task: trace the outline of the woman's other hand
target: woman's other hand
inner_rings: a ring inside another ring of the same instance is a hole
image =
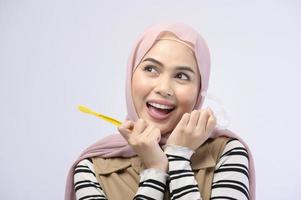
[[[167,172],[168,166],[168,160],[165,154],[159,145],[159,142],[161,138],[161,134],[160,129],[152,125],[148,125],[143,119],[139,118],[136,122],[126,121],[118,127],[119,131],[129,144],[134,150],[140,158],[144,164],[146,168],[155,168],[163,170],[165,172]]]
[[[190,113],[185,113],[169,137],[167,141],[167,144],[171,144],[190,148],[194,150],[195,150],[206,141],[216,126],[216,119],[211,109],[209,107],[208,109],[196,110],[194,110]]]

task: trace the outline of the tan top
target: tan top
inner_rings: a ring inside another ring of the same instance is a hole
[[[141,161],[138,156],[128,158],[92,158],[93,163],[97,179],[109,200],[118,200],[133,199],[138,189],[139,181],[140,179],[139,174],[145,169]],[[209,200],[211,195],[211,188],[215,167],[224,148],[229,138],[223,137],[219,137],[214,139],[209,139],[195,151],[191,158],[191,166],[193,171],[203,200]],[[168,192],[165,192],[164,200],[170,199]]]

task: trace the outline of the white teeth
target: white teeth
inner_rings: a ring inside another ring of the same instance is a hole
[[[148,103],[154,107],[162,109],[173,109],[174,107],[173,106],[169,106],[155,103],[151,102]]]

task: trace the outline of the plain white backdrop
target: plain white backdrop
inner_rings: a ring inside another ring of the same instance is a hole
[[[85,148],[104,136],[117,131],[115,127],[94,117],[80,113],[77,109],[77,104],[83,104],[107,115],[123,120],[126,114],[125,95],[125,69],[130,50],[138,35],[147,27],[157,22],[165,21],[169,22],[178,21],[189,24],[203,35],[211,49],[212,72],[208,91],[219,97],[223,102],[231,118],[230,129],[238,134],[249,144],[255,158],[257,185],[257,199],[297,199],[301,197],[300,167],[301,163],[300,108],[301,63],[300,59],[301,45],[301,2],[296,0],[254,1],[231,0],[227,1],[186,1],[180,4],[170,0],[166,1],[85,1],[63,0],[58,1],[20,0],[0,0],[0,174],[0,199],[43,199],[48,200],[63,199],[67,172],[72,163]]]

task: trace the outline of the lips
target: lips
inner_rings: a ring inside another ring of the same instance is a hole
[[[169,101],[162,99],[150,99],[152,100],[148,100],[147,103],[155,103],[160,104],[165,106],[174,107],[175,107],[175,104]]]
[[[146,105],[148,114],[155,120],[162,120],[166,119],[173,114],[173,110],[175,110],[175,105],[172,103],[165,100],[151,100],[146,103]]]

